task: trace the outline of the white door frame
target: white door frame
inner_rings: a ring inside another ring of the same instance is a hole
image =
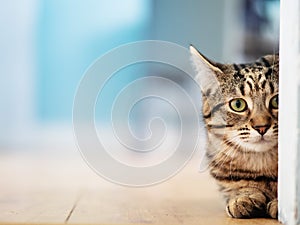
[[[279,99],[280,103],[279,122],[279,178],[278,187],[279,209],[279,219],[282,223],[290,225],[300,224],[299,203],[300,193],[299,189],[300,177],[297,173],[300,168],[299,140],[300,114],[299,106],[300,96],[299,75],[300,77],[300,43],[299,45],[300,38],[299,34],[300,26],[300,0],[281,0],[280,19],[280,95]]]

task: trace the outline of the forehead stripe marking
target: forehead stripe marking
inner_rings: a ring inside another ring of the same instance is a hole
[[[259,82],[262,77],[262,74],[259,74],[258,76],[258,80]]]
[[[241,84],[240,86],[240,90],[242,95],[245,96],[245,89],[244,84]]]
[[[266,80],[263,80],[262,84],[261,85],[262,89],[264,89],[266,84]]]
[[[271,94],[275,93],[274,92],[274,87],[272,83],[273,82],[269,82],[270,90],[271,90]]]
[[[233,64],[235,71],[234,78],[237,79],[243,79],[244,77],[245,76],[241,74],[240,71],[240,66],[236,64]]]
[[[248,81],[245,83],[247,83],[251,91],[253,88],[252,84]]]
[[[253,82],[255,82],[254,78],[251,74],[249,77],[251,79],[252,79]]]
[[[269,68],[265,75],[268,80],[271,75],[272,73],[273,72],[271,68]]]
[[[238,71],[240,69],[238,65],[237,64],[233,64],[235,70]]]
[[[247,66],[245,64],[239,64],[242,69],[243,69]]]

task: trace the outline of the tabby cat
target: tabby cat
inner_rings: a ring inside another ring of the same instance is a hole
[[[277,218],[277,205],[278,147],[278,99],[279,77],[279,54],[263,56],[253,63],[245,64],[222,64],[213,62],[202,55],[191,45],[192,60],[197,73],[196,80],[201,85],[203,100],[202,110],[208,136],[206,152],[209,163],[210,174],[215,178],[226,201],[226,210],[229,216],[236,218],[269,217]]]

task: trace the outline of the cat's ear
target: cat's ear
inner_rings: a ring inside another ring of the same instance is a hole
[[[202,70],[204,66],[210,69],[214,72],[219,73],[223,73],[219,67],[218,67],[216,63],[212,61],[207,58],[202,54],[192,45],[190,45],[190,51],[193,63],[196,69],[196,71]]]
[[[191,60],[195,70],[196,71],[196,75],[195,79],[199,84],[203,92],[205,93],[208,88],[210,89],[214,87],[216,88],[219,87],[219,83],[217,77],[223,74],[222,70],[218,67],[218,64],[208,59],[199,52],[194,46],[190,45]]]

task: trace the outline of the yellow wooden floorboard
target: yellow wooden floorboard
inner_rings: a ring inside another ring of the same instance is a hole
[[[224,205],[214,182],[207,173],[198,173],[198,160],[192,161],[178,174],[167,181],[157,185],[143,188],[133,188],[115,185],[101,178],[88,168],[79,156],[52,158],[46,157],[21,155],[12,155],[0,156],[0,224],[104,224],[158,224],[167,225],[186,224],[197,225],[222,224],[226,225],[243,224],[258,224],[270,225],[279,224],[276,220],[268,219],[250,219],[240,220],[228,218],[224,210]]]

